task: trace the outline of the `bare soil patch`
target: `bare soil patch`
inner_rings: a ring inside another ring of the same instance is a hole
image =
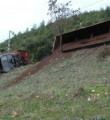
[[[75,52],[76,51],[72,52],[74,51],[68,52],[60,52],[60,51],[59,47],[58,49],[54,51],[51,55],[47,57],[42,60],[37,64],[33,67],[31,67],[31,68],[27,70],[19,76],[15,78],[15,80],[8,84],[4,89],[8,88],[9,87],[17,84],[23,80],[26,79],[24,78],[32,75],[38,72],[43,69],[46,65],[50,64],[54,64],[60,62],[64,60],[72,57],[72,56]],[[88,39],[84,40],[81,40],[84,42],[82,43],[79,41],[72,43],[68,43],[63,45],[63,50],[68,50],[72,48],[77,48],[81,46],[86,46],[99,43],[110,41],[110,35],[108,34],[104,35],[103,35],[87,40]],[[96,47],[98,47],[97,45]]]
[[[51,64],[55,64],[71,57],[72,57],[73,53],[74,52],[63,53],[59,51],[61,50],[57,49],[58,50],[54,51],[54,53],[40,61],[38,64],[31,68],[27,70],[19,76],[15,78],[15,80],[8,84],[4,89],[5,89],[11,86],[15,85],[19,83],[23,80],[26,79],[24,78],[32,75],[38,72],[43,69],[46,65]]]

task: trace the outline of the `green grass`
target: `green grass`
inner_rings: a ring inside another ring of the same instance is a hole
[[[80,119],[85,118],[83,119],[102,118],[105,120],[110,120],[110,65],[109,56],[103,59],[100,59],[100,53],[103,49],[103,46],[95,50],[85,50],[79,51],[74,54],[72,58],[66,60],[61,63],[55,64],[51,64],[47,66],[36,74],[32,75],[29,77],[25,78],[25,80],[15,86],[8,88],[5,90],[0,92],[0,120],[73,120],[77,118]],[[15,76],[11,78],[7,79],[8,75],[15,73],[16,70],[2,75],[0,79],[0,86],[4,86],[10,82],[10,81],[14,80]],[[24,70],[31,66],[27,66],[26,68],[20,67],[17,73],[21,74],[20,68],[23,72]]]
[[[29,69],[32,65],[27,65],[29,66],[22,66],[15,69],[14,69],[8,73],[1,73],[0,76],[0,88],[2,88],[7,85],[16,78],[16,77],[21,75],[25,70]]]

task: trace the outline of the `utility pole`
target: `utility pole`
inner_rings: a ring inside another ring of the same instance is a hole
[[[14,36],[14,32],[10,31],[9,30],[9,35],[8,46],[8,53],[10,50],[10,40],[11,38],[10,37],[12,33]]]

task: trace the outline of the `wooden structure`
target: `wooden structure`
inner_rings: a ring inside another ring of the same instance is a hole
[[[77,30],[67,33],[63,34],[62,36],[62,40],[60,43],[60,36],[56,36],[53,46],[53,52],[60,47],[62,47],[62,52],[70,51],[75,50],[76,50],[84,48],[94,47],[99,45],[108,44],[109,44],[110,40],[110,20],[94,25],[84,28]]]

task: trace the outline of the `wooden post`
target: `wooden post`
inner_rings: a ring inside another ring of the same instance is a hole
[[[63,52],[62,47],[62,33],[60,36],[60,52]]]
[[[78,39],[78,38],[76,35],[75,39],[75,43]]]
[[[110,31],[110,25],[109,27],[109,33]]]
[[[53,45],[52,54],[56,48],[57,36],[55,36]]]
[[[93,33],[90,34],[90,39],[94,38],[93,37]]]

